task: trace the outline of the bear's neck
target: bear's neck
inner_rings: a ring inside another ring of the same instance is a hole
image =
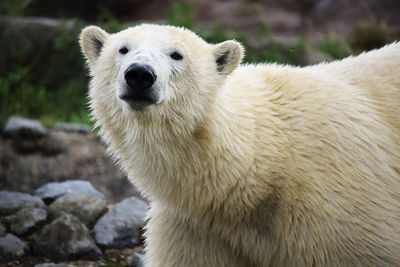
[[[174,130],[175,123],[172,119],[145,121],[137,120],[121,124],[107,125],[112,123],[112,120],[104,121],[101,134],[109,145],[109,149],[117,158],[123,169],[134,183],[151,201],[156,201],[187,215],[192,216],[191,211],[196,211],[198,217],[208,217],[198,211],[223,213],[232,213],[238,206],[252,207],[256,206],[259,201],[266,197],[265,182],[256,180],[257,163],[255,159],[257,155],[257,123],[249,110],[252,104],[243,99],[231,99],[227,96],[220,96],[207,111],[200,121],[189,130]],[[245,195],[245,198],[237,199],[238,195]],[[238,214],[229,214],[236,217]]]

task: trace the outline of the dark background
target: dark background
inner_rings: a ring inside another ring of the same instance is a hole
[[[3,126],[10,115],[18,115],[41,120],[45,127],[59,121],[69,121],[90,124],[86,103],[86,97],[88,78],[83,59],[78,46],[78,35],[83,26],[90,24],[98,24],[113,33],[129,26],[143,22],[164,23],[188,27],[210,42],[218,42],[232,38],[242,41],[247,50],[245,62],[276,62],[303,65],[337,59],[381,46],[400,38],[400,0],[247,0],[224,1],[198,0],[177,1],[166,0],[67,0],[0,0],[0,126]]]

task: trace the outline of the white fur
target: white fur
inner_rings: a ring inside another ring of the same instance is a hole
[[[92,77],[89,94],[94,117],[109,150],[130,178],[151,201],[146,246],[147,266],[396,266],[400,261],[400,43],[395,43],[378,50],[340,61],[303,68],[266,64],[239,66],[244,51],[238,43],[230,41],[217,45],[208,44],[188,30],[169,26],[141,25],[103,38],[100,29],[91,27],[84,30],[81,36],[81,45],[88,60]],[[118,91],[123,80],[120,75],[131,62],[139,60],[139,55],[156,69],[158,87],[163,96],[159,103],[152,105],[141,111],[135,111],[118,98]],[[93,58],[95,47],[90,45],[99,35],[104,44],[97,58]],[[184,55],[183,62],[174,62],[169,56],[169,52],[178,48]],[[132,54],[122,59],[117,53],[121,45],[131,46]],[[226,55],[224,65],[218,70],[217,62],[221,55]]]

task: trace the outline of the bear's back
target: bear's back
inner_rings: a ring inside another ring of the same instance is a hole
[[[391,125],[395,126],[400,136],[400,41],[386,46],[382,48],[367,52],[355,57],[350,57],[343,60],[325,64],[321,64],[309,67],[309,70],[317,73],[322,72],[346,83],[363,89],[367,97],[373,101],[378,111],[389,121]]]

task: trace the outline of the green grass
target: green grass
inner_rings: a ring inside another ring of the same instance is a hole
[[[4,123],[9,116],[16,115],[32,118],[40,119],[47,127],[56,122],[73,122],[87,124],[91,124],[86,107],[86,100],[85,92],[81,92],[78,88],[82,88],[83,85],[75,86],[73,82],[56,93],[48,90],[44,87],[38,87],[32,84],[19,80],[14,83],[8,79],[0,79],[0,109],[1,119]]]
[[[168,13],[167,19],[169,24],[178,26],[182,26],[190,29],[194,27],[193,26],[194,17],[196,13],[195,9],[184,1],[180,1],[172,4],[172,6]]]
[[[348,56],[352,53],[352,51],[349,45],[342,41],[338,40],[334,38],[330,38],[328,39],[327,39],[323,42],[315,46],[316,49],[327,54],[331,56],[335,59],[340,59],[344,58]]]

